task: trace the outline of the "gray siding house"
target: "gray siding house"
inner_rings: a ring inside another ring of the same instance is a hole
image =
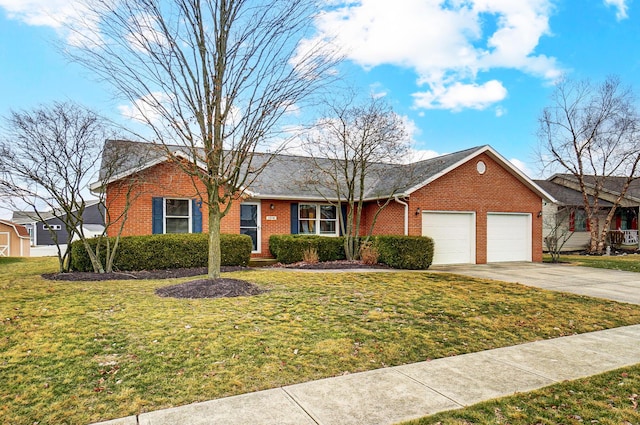
[[[35,212],[25,211],[14,211],[12,219],[14,223],[20,224],[27,228],[31,239],[31,246],[40,246],[55,245],[54,232],[59,244],[66,244],[70,242],[68,233],[61,218],[59,218],[52,212],[40,212],[40,217]],[[104,232],[104,206],[97,200],[87,202],[83,215],[84,225],[84,234],[90,237],[99,235]]]

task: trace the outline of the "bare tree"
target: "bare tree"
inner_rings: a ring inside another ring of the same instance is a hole
[[[588,81],[563,80],[558,83],[551,99],[551,105],[544,109],[539,120],[539,135],[541,160],[544,166],[553,170],[559,169],[573,176],[576,180],[582,194],[585,213],[590,226],[591,235],[589,248],[592,253],[603,253],[608,229],[617,209],[630,184],[638,175],[638,164],[640,160],[639,118],[632,89],[623,86],[617,77],[610,77],[600,84],[596,85]],[[600,222],[598,212],[600,208],[599,199],[608,178],[613,177],[623,177],[623,182],[616,198],[604,221]]]
[[[363,211],[367,197],[375,199],[377,210],[365,236],[370,237],[379,214],[391,201],[395,192],[408,179],[404,172],[398,173],[397,167],[389,166],[405,161],[410,149],[403,121],[382,98],[371,97],[366,102],[358,101],[353,93],[346,98],[330,103],[326,116],[321,120],[309,139],[305,149],[312,156],[313,166],[320,173],[309,173],[313,180],[307,181],[318,189],[318,193],[323,194],[328,201],[335,204],[339,213],[344,205],[346,209],[345,217],[340,216],[341,233],[345,236],[345,252],[347,259],[357,259],[359,255]],[[374,192],[366,193],[367,186],[375,188]]]
[[[0,190],[14,205],[27,205],[38,217],[41,222],[47,219],[41,211],[45,210],[64,223],[69,242],[77,235],[86,245],[86,238],[83,231],[84,213],[88,201],[92,198],[87,189],[89,182],[95,178],[104,140],[110,133],[105,120],[95,113],[71,102],[57,103],[47,106],[42,106],[30,111],[12,111],[6,122],[6,130],[0,143]],[[48,229],[57,247],[60,271],[68,271],[70,266],[70,244],[63,250],[56,231]],[[97,258],[89,252],[95,271],[104,271]]]
[[[271,142],[271,153],[276,152],[272,141],[283,137],[280,124],[288,112],[297,110],[309,95],[324,84],[338,57],[327,49],[328,43],[312,44],[307,37],[316,10],[314,0],[118,0],[86,0],[92,13],[86,26],[76,31],[75,42],[80,48],[69,50],[73,57],[112,84],[118,93],[135,105],[135,115],[152,133],[144,139],[165,147],[167,156],[195,181],[204,185],[203,203],[207,206],[209,235],[208,278],[215,279],[220,277],[220,221],[229,211],[233,202],[266,166],[268,161],[254,161],[254,153]],[[186,162],[169,146],[178,144],[190,158]]]
[[[575,232],[570,224],[570,218],[575,212],[575,208],[562,206],[550,212],[546,213],[543,219],[546,235],[544,238],[545,247],[550,255],[553,263],[559,262],[561,253],[565,245]]]
[[[128,219],[131,207],[138,197],[146,193],[142,188],[147,181],[145,174],[137,171],[143,167],[154,153],[148,150],[142,152],[137,144],[119,140],[106,140],[101,156],[101,164],[97,179],[89,186],[93,194],[99,198],[100,202],[105,208],[100,210],[103,215],[104,231],[101,235],[97,236],[97,243],[92,246],[85,241],[84,245],[92,260],[95,271],[109,273],[114,271],[114,262],[118,249],[121,237]],[[114,196],[108,199],[106,190],[109,185]],[[117,178],[124,171],[133,170],[135,171],[121,178]],[[79,238],[84,241],[86,237],[82,233]]]

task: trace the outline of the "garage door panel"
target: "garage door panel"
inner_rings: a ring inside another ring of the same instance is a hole
[[[433,264],[454,264],[475,263],[475,215],[471,213],[424,212],[423,211],[422,224],[422,232],[423,236],[430,236],[434,241],[434,255]]]
[[[494,262],[525,261],[532,261],[531,239],[532,225],[531,215],[523,213],[489,213],[487,216],[487,262]]]

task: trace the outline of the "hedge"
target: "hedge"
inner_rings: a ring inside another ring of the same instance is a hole
[[[303,254],[306,249],[313,248],[317,250],[319,261],[323,262],[328,261],[332,261],[345,259],[344,246],[344,237],[328,237],[309,235],[272,235],[269,240],[269,248],[271,253],[280,263],[287,264],[298,262],[303,260]]]
[[[208,234],[171,234],[121,237],[114,262],[114,270],[124,271],[173,269],[178,268],[206,267],[208,262]],[[221,239],[221,266],[245,266],[249,263],[252,247],[252,241],[249,236],[236,234],[222,234]],[[76,271],[93,271],[89,257],[81,241],[76,241],[71,244],[71,268]],[[94,250],[98,243],[101,243],[100,254],[104,264],[106,238],[96,238],[87,240]],[[115,238],[109,238],[112,246]]]
[[[415,270],[428,269],[433,260],[434,243],[432,239],[427,237],[411,236],[401,236],[390,235],[386,236],[376,236],[372,238],[373,245],[377,250],[379,254],[378,261],[391,267],[399,269],[411,269]]]

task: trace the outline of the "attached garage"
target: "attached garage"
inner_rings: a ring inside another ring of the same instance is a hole
[[[531,214],[525,213],[487,213],[487,262],[502,262],[525,261],[532,261],[532,221]]]
[[[434,253],[433,264],[462,264],[475,263],[475,214],[471,212],[423,212],[422,217],[422,235],[431,237],[434,241]]]

